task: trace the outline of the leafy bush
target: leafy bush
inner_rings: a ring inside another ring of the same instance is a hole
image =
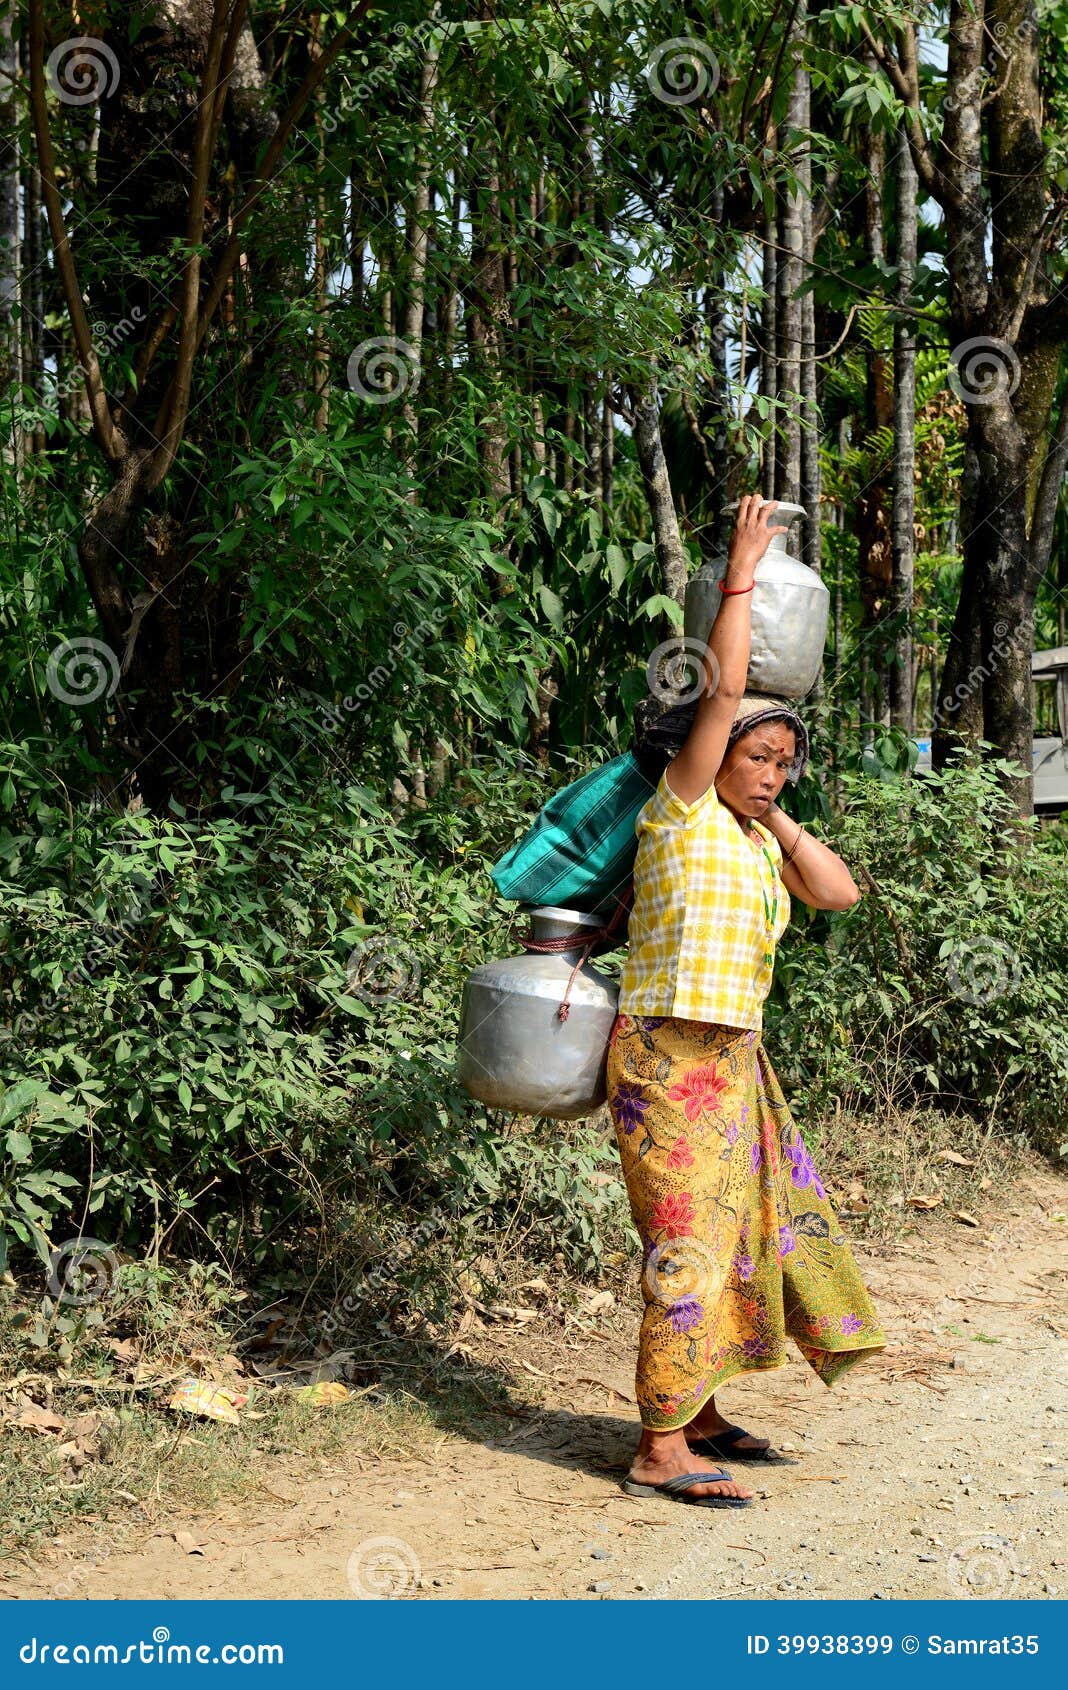
[[[84,1230],[131,1250],[189,1248],[195,1231],[235,1264],[280,1264],[321,1255],[355,1214],[371,1236],[440,1209],[457,1225],[472,1215],[491,1232],[527,1200],[545,1247],[587,1265],[601,1246],[589,1218],[599,1193],[584,1177],[593,1167],[590,1134],[524,1133],[520,1124],[492,1120],[459,1089],[452,1074],[463,978],[478,961],[507,951],[511,910],[494,897],[486,871],[540,802],[541,769],[519,762],[472,768],[437,801],[397,819],[366,787],[272,785],[210,821],[35,809],[33,830],[0,833],[0,992],[8,1034],[1,1046],[0,1230],[49,1261],[49,1247]]]
[[[814,912],[797,905],[781,951],[767,1017],[769,1044],[813,1111],[824,1109],[833,1096],[867,1111],[912,1103],[993,1116],[998,1132],[1024,1131],[1045,1148],[1060,1145],[1068,1102],[1068,857],[1063,832],[1032,822],[1004,849],[1018,823],[998,784],[998,762],[958,761],[944,772],[875,780],[861,770],[844,776],[843,810],[829,824],[829,842],[848,860],[864,896],[847,912]]]

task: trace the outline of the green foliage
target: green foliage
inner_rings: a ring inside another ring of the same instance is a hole
[[[924,1103],[974,1113],[1000,1136],[1022,1131],[1051,1149],[1061,1146],[1068,1099],[1068,877],[1064,835],[1033,824],[1013,836],[1012,812],[998,784],[998,762],[975,760],[934,774],[893,774],[877,781],[861,770],[846,774],[843,812],[832,822],[830,842],[850,864],[864,895],[853,909],[795,921],[784,941],[768,1016],[770,1043],[803,1093],[798,1106],[820,1112],[835,1098],[864,1113]]]
[[[132,1251],[191,1243],[191,1225],[227,1260],[276,1265],[326,1248],[338,1215],[446,1211],[500,1225],[524,1195],[544,1246],[588,1265],[597,1259],[595,1148],[583,1133],[535,1143],[488,1119],[458,1088],[452,1074],[460,991],[471,966],[506,947],[506,908],[493,899],[486,872],[539,802],[540,771],[515,765],[470,769],[437,804],[398,821],[366,787],[331,785],[305,757],[295,781],[272,783],[255,804],[213,820],[75,814],[36,807],[33,831],[0,833],[0,989],[8,1035],[1,1048],[0,1225],[6,1238],[49,1258],[49,1250],[85,1230]]]

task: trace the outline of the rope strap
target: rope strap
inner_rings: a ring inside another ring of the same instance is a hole
[[[557,1016],[562,1021],[567,1021],[570,1011],[570,995],[576,974],[585,963],[594,948],[612,935],[630,906],[633,894],[633,878],[629,883],[610,920],[603,926],[589,930],[587,938],[583,941],[581,952],[570,974],[563,998],[557,1008]],[[574,936],[551,939],[534,939],[532,927],[526,935],[519,935],[520,942],[527,951],[536,954],[557,954],[575,949],[576,943]]]

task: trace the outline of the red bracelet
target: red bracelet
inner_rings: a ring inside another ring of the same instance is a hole
[[[717,583],[721,592],[727,595],[741,594],[753,591],[755,582],[744,588],[729,588],[725,586],[723,580],[719,580]]]

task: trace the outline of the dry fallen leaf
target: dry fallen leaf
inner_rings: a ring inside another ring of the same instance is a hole
[[[911,1207],[921,1210],[930,1210],[942,1204],[944,1200],[941,1194],[936,1195],[918,1195],[910,1197],[908,1201]]]
[[[952,1217],[969,1226],[978,1228],[981,1224],[978,1219],[966,1211],[963,1210],[951,1211]]]
[[[183,1530],[176,1530],[172,1535],[177,1545],[188,1555],[205,1555],[210,1546],[209,1540],[202,1540]]]
[[[14,1426],[43,1433],[54,1431],[65,1431],[69,1428],[66,1419],[50,1410],[33,1403],[27,1403],[11,1421]]]
[[[975,1159],[969,1158],[952,1149],[940,1149],[932,1159],[936,1162],[948,1163],[961,1167],[974,1167],[976,1163]]]
[[[107,1338],[104,1345],[120,1360],[129,1361],[136,1360],[138,1353],[137,1343],[130,1339]]]

